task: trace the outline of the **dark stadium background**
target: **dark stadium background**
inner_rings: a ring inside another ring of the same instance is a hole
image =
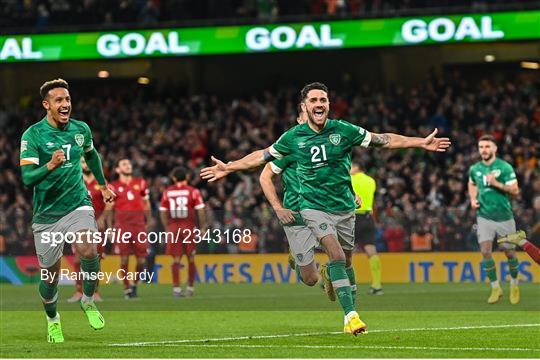
[[[286,252],[287,247],[284,235],[258,184],[258,171],[236,175],[211,186],[198,179],[198,170],[209,163],[210,154],[225,160],[237,159],[254,149],[266,147],[294,122],[299,90],[306,82],[321,81],[329,85],[333,116],[359,124],[370,130],[426,135],[434,126],[454,140],[452,149],[443,155],[406,151],[355,150],[354,161],[362,163],[378,183],[376,206],[379,215],[377,245],[379,251],[409,251],[412,234],[429,232],[434,235],[433,250],[446,251],[473,250],[477,248],[473,214],[466,193],[469,166],[477,160],[476,139],[487,132],[496,136],[500,156],[515,166],[522,193],[513,203],[518,228],[526,230],[538,245],[540,234],[540,177],[538,172],[540,123],[540,71],[519,66],[523,60],[540,60],[540,46],[537,40],[470,44],[457,44],[241,55],[199,56],[181,58],[0,64],[0,255],[28,255],[34,253],[31,227],[31,191],[23,187],[18,164],[20,137],[24,130],[44,116],[38,90],[44,80],[61,77],[69,81],[73,100],[72,117],[88,122],[94,132],[94,141],[103,158],[107,176],[112,181],[114,163],[120,156],[132,159],[137,174],[150,181],[151,199],[159,230],[158,203],[170,169],[182,163],[192,170],[192,184],[202,189],[213,227],[235,226],[254,228],[259,238],[257,252]],[[540,8],[538,1],[376,1],[348,0],[344,8],[327,6],[341,1],[66,1],[0,1],[0,32],[9,33],[165,27],[371,17]],[[201,246],[198,252],[237,252],[236,246]],[[98,71],[109,71],[109,78],[97,78]]]

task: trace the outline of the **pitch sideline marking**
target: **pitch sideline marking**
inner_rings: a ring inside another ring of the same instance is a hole
[[[277,338],[300,337],[316,336],[323,335],[331,335],[342,334],[342,332],[314,332],[310,333],[285,334],[263,335],[244,336],[232,337],[212,338],[202,339],[191,339],[171,340],[148,342],[117,343],[109,344],[108,346],[122,347],[139,346],[148,346],[161,345],[198,343],[245,340],[258,339],[270,339]],[[461,330],[486,329],[499,328],[540,327],[540,324],[536,323],[537,324],[517,324],[495,325],[460,326],[458,327],[437,327],[394,329],[382,329],[367,331],[370,333],[401,332],[424,331],[438,331]],[[446,350],[451,348],[442,348]]]
[[[241,344],[165,344],[161,346],[174,347],[207,347],[220,348],[227,347],[231,348],[235,347],[244,348],[297,348],[322,349],[377,349],[400,350],[436,350],[469,351],[527,351],[540,352],[540,348],[498,348],[480,347],[476,348],[472,347],[437,347],[415,346],[406,346],[362,345],[283,345]]]

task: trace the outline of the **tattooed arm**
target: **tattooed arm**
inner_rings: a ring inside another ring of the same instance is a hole
[[[449,138],[436,138],[435,136],[439,130],[435,129],[430,135],[424,138],[416,137],[411,137],[390,133],[384,133],[380,134],[376,133],[371,133],[371,140],[369,145],[373,147],[381,147],[393,149],[402,148],[422,148],[428,151],[445,152],[451,143]]]

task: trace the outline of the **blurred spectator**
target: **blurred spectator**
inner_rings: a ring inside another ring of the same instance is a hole
[[[429,13],[445,11],[480,12],[497,10],[532,9],[538,6],[538,0],[499,0],[487,1],[471,0],[449,1],[411,0],[296,0],[292,1],[280,0],[120,0],[113,1],[107,0],[0,0],[0,28],[25,28],[34,27],[41,30],[50,27],[78,27],[82,25],[98,25],[131,24],[152,25],[162,22],[167,23],[198,20],[205,23],[228,22],[280,21],[291,20],[291,16],[301,21],[308,21],[312,18],[374,16],[390,16]]]
[[[433,234],[429,231],[429,227],[427,225],[423,225],[418,228],[411,236],[411,251],[432,251]]]

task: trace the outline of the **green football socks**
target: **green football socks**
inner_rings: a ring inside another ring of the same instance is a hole
[[[351,286],[345,267],[345,260],[338,260],[336,261],[332,261],[328,263],[328,274],[332,283],[334,289],[345,314],[355,310],[352,294]]]
[[[42,298],[45,311],[48,317],[51,319],[55,318],[57,314],[57,303],[58,293],[57,284],[53,284],[47,283],[42,280],[39,284],[38,290],[41,298]]]
[[[495,262],[492,258],[488,260],[483,260],[482,262],[482,266],[484,269],[491,283],[497,281],[497,277],[496,270]]]
[[[86,273],[83,279],[83,293],[88,297],[92,297],[94,293],[97,286],[97,277],[100,267],[99,255],[97,255],[91,259],[87,259],[83,257],[80,257],[80,261],[81,267],[82,272]]]
[[[346,268],[346,271],[349,281],[351,285],[351,292],[353,301],[353,305],[357,304],[356,303],[357,286],[356,285],[355,274],[353,266]]]

